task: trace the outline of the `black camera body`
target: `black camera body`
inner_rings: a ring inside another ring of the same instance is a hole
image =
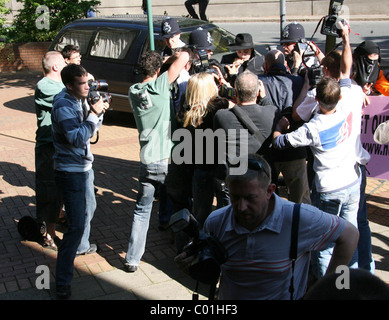
[[[314,56],[316,55],[315,51],[311,48],[311,46],[307,43],[305,39],[300,39],[296,44],[294,50],[295,50],[301,54],[303,58]]]
[[[212,74],[214,73],[217,74],[217,69],[213,68],[209,61],[208,56],[208,54],[206,50],[197,50],[194,46],[193,48],[200,58],[193,61],[193,69],[195,73],[206,72]]]
[[[199,229],[199,224],[195,218],[190,213],[187,209],[182,209],[173,215],[170,220],[170,226],[174,233],[182,231],[193,239],[184,247],[183,251],[186,252],[187,256],[194,256],[194,259],[189,267],[189,274],[193,279],[206,284],[215,284],[218,280],[220,273],[220,265],[226,262],[228,257],[226,250],[217,238],[204,232],[205,231]]]
[[[92,81],[94,80],[89,80],[88,85],[89,83],[89,90],[87,98],[89,105],[93,105],[99,101],[100,97],[102,97],[103,101],[109,104],[112,100],[112,98],[110,94],[105,92],[106,93],[102,93],[99,91],[107,91],[108,89],[108,83],[104,80],[98,80]]]
[[[344,19],[342,19],[335,15],[329,15],[324,18],[321,30],[321,33],[324,35],[333,36],[338,38],[342,37],[342,29],[337,27],[337,23],[340,22],[344,25],[345,23]]]
[[[343,0],[339,0],[341,1],[334,1],[330,10],[330,14],[328,16],[324,17],[321,30],[321,34],[329,36],[338,37],[338,38],[342,37],[342,29],[337,26],[339,21],[340,22],[344,25],[345,24],[345,20],[341,18],[338,17],[338,15],[341,10],[342,4],[343,4]]]
[[[228,85],[220,85],[219,89],[219,93],[218,91],[220,97],[225,97],[223,98],[231,99],[235,97],[236,96],[236,92],[235,88],[227,86]]]
[[[313,67],[307,68],[309,83],[311,88],[317,87],[316,86],[322,78],[324,74],[321,66],[315,66],[317,67]]]

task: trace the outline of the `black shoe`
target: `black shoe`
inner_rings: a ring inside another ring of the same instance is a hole
[[[82,255],[91,254],[97,252],[98,248],[96,244],[90,244],[90,248],[87,251],[83,252],[77,252],[76,254],[77,256]]]
[[[130,273],[132,273],[136,271],[137,271],[137,266],[135,265],[131,265],[127,263],[125,263],[125,270]]]
[[[56,288],[56,292],[57,298],[62,300],[69,299],[71,295],[71,286],[69,285],[57,285]]]

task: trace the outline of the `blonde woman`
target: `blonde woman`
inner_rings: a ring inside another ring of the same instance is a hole
[[[218,88],[215,82],[213,75],[205,72],[193,74],[189,80],[187,86],[185,97],[186,101],[185,112],[183,120],[183,127],[190,127],[197,128],[203,123],[203,119],[207,113],[207,106],[209,101],[214,98],[218,95]]]
[[[217,141],[214,141],[215,150],[208,150],[206,147],[207,142],[204,138],[202,141],[197,141],[195,134],[196,130],[204,130],[209,129],[213,130],[213,118],[217,111],[221,109],[227,109],[229,105],[228,99],[218,97],[218,87],[215,82],[215,75],[203,72],[195,74],[189,79],[186,91],[186,102],[184,108],[184,113],[182,119],[182,126],[190,131],[192,135],[192,160],[193,168],[192,183],[193,213],[201,227],[208,215],[212,212],[214,196],[216,194],[218,201],[218,207],[228,204],[224,202],[225,196],[219,192],[218,182],[216,179],[216,169],[218,160],[217,149]],[[203,154],[202,159],[195,159],[197,154]],[[213,163],[208,163],[209,156],[213,156]],[[209,151],[213,152],[213,155],[208,154]]]

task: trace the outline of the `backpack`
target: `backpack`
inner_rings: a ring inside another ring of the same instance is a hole
[[[25,241],[26,240],[31,241],[42,242],[44,239],[44,235],[46,232],[46,227],[45,223],[38,223],[35,219],[30,216],[23,216],[19,221],[17,225],[17,228],[19,233]]]

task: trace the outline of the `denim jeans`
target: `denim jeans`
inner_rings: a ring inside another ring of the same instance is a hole
[[[159,188],[160,184],[164,183],[167,173],[168,167],[168,163],[165,159],[161,161],[147,164],[140,163],[139,180],[139,187],[136,205],[134,212],[128,250],[125,259],[128,264],[137,266],[140,262],[145,250],[146,241],[149,224],[156,188]]]
[[[375,263],[372,257],[371,232],[368,219],[367,221],[367,209],[365,189],[366,187],[366,170],[365,166],[360,166],[362,177],[360,189],[360,198],[358,214],[357,218],[358,226],[359,233],[360,233],[358,245],[358,267],[369,271],[374,274],[375,270]]]
[[[328,193],[319,193],[313,190],[312,199],[312,204],[321,210],[341,217],[348,221],[357,227],[357,215],[359,206],[360,192],[360,178],[359,181],[348,187],[339,191]],[[312,258],[311,263],[313,272],[318,279],[324,276],[330,261],[333,252],[334,244],[331,244],[329,247],[321,251],[316,251],[312,252]],[[358,268],[357,257],[357,252],[356,250],[349,265],[352,268]]]
[[[94,190],[94,175],[93,168],[86,172],[74,172],[56,171],[55,180],[62,193],[68,224],[68,229],[64,234],[63,239],[58,249],[58,253],[56,269],[56,281],[57,285],[70,285],[73,276],[74,268],[74,260],[77,253],[82,253],[88,250],[90,246],[89,240],[90,232],[90,223],[93,217],[96,206],[96,202]]]

